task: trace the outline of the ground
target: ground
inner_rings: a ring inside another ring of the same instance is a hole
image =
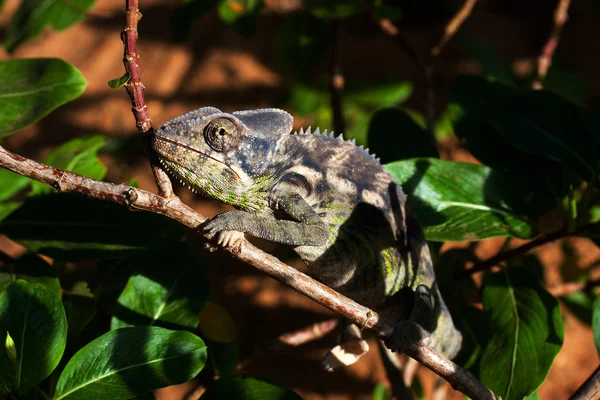
[[[173,117],[202,106],[211,105],[227,111],[274,106],[286,97],[288,81],[273,58],[272,43],[279,16],[273,13],[262,19],[255,37],[247,40],[230,31],[211,14],[202,18],[195,26],[189,39],[181,44],[170,43],[168,23],[175,3],[165,0],[142,1],[138,48],[150,115],[156,126]],[[132,117],[129,100],[123,89],[110,89],[106,82],[123,74],[123,46],[119,37],[124,21],[123,0],[98,0],[85,21],[63,32],[46,31],[37,39],[26,43],[9,57],[59,57],[79,67],[90,84],[83,96],[52,114],[37,125],[7,139],[1,144],[11,150],[39,160],[54,146],[72,137],[102,134],[118,139],[127,139],[127,154],[118,158],[102,156],[109,169],[108,181],[123,182],[136,177],[142,188],[153,190],[154,185]],[[330,312],[263,274],[218,254],[208,255],[214,291],[238,325],[245,371],[267,377],[291,387],[307,399],[369,399],[374,385],[386,379],[376,350],[346,370],[328,374],[319,370],[319,362],[326,350],[335,344],[334,337],[281,353],[252,357],[256,344],[264,343],[281,334],[330,317]],[[542,0],[530,1],[521,6],[516,0],[481,2],[457,39],[444,52],[438,63],[435,81],[438,110],[444,103],[450,85],[460,73],[478,71],[478,65],[467,58],[456,42],[465,37],[475,37],[494,46],[498,56],[520,71],[530,69],[549,32],[553,7]],[[409,102],[410,107],[423,109],[425,91],[417,70],[389,39],[375,30],[366,33],[348,28],[344,37],[343,64],[347,80],[387,76],[404,77],[415,82],[415,93]],[[600,32],[600,6],[593,0],[581,0],[574,3],[557,52],[563,68],[585,80],[588,91],[583,103],[592,107],[600,105],[600,57],[593,50]],[[563,399],[568,397],[599,364],[590,328],[576,319],[563,307],[565,318],[565,343],[539,392],[542,399]],[[446,16],[434,13],[423,22],[403,25],[403,33],[421,54],[430,48],[441,34]],[[547,285],[552,287],[560,283],[559,269],[564,257],[560,242],[546,245],[538,250],[546,269]],[[580,256],[579,266],[588,266],[598,262],[600,250],[584,238],[569,241]],[[210,217],[226,208],[179,189],[182,200]],[[444,144],[444,157],[460,160],[472,160],[471,156],[454,143]],[[0,17],[0,37],[18,4],[17,0],[8,0]],[[180,399],[190,385],[160,390],[156,395],[162,399]],[[478,253],[484,258],[495,253],[501,244],[497,239],[479,244]],[[266,248],[286,256],[285,251],[266,244]],[[445,1],[450,10],[461,2]],[[433,7],[439,3],[432,0],[422,3]],[[6,238],[0,238],[0,246],[8,245]],[[10,58],[0,49],[0,59]]]

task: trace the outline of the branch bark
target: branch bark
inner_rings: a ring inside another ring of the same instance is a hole
[[[113,184],[94,180],[70,172],[45,165],[10,152],[0,146],[0,166],[22,175],[50,185],[60,192],[74,193],[123,205],[132,209],[148,211],[166,216],[191,229],[196,229],[207,219],[186,205],[176,196],[166,198],[150,192],[121,184]],[[363,329],[372,333],[385,341],[392,334],[394,327],[379,317],[375,311],[361,305],[268,254],[244,240],[242,246],[225,248],[225,251],[276,279],[351,321]],[[468,372],[420,342],[411,346],[406,353],[449,382],[453,388],[462,392],[474,399],[497,399],[499,398],[479,382]]]
[[[570,400],[600,400],[600,365],[582,385],[570,398]]]
[[[538,58],[538,62],[536,78],[532,84],[532,89],[539,90],[543,89],[543,82],[552,63],[552,59],[559,42],[561,33],[564,26],[568,19],[568,11],[571,1],[572,0],[560,0],[558,3],[553,16],[553,28]]]

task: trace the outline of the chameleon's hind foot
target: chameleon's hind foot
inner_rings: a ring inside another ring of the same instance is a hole
[[[430,332],[428,332],[416,323],[409,320],[407,321],[402,321],[396,325],[390,338],[385,341],[385,346],[394,352],[403,353],[413,344],[430,336]]]
[[[350,323],[345,320],[340,340],[340,344],[336,346],[327,353],[322,362],[321,365],[325,371],[330,372],[336,369],[354,364],[356,362],[365,354],[369,351],[369,345],[362,337],[361,332],[356,325]]]
[[[399,322],[395,327],[391,336],[385,343],[388,348],[395,352],[404,352],[412,345],[419,341],[424,340],[430,337],[435,325],[434,320],[437,316],[435,311],[436,307],[436,300],[429,287],[420,284],[415,291],[415,300],[414,305],[408,320]]]

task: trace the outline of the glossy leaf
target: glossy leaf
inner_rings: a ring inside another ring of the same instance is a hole
[[[0,168],[0,202],[8,199],[25,188],[32,181],[28,178],[8,170]]]
[[[107,202],[69,194],[54,194],[30,198],[18,209],[0,222],[0,231],[27,248],[31,251],[41,253],[57,259],[68,261],[87,259],[99,257],[118,257],[130,254],[137,254],[170,241],[177,241],[181,231],[176,223],[164,217],[144,212],[131,212],[125,207]]]
[[[418,158],[409,160],[395,162],[385,165],[387,169],[404,190],[423,229],[427,240],[436,241],[473,241],[496,236],[513,236],[523,238],[530,238],[536,235],[536,227],[532,222],[515,211],[510,205],[519,194],[512,191],[511,180],[485,166],[428,158]],[[506,202],[509,195],[512,201]]]
[[[9,53],[13,51],[24,41],[37,37],[43,30],[46,26],[52,26],[55,30],[60,31],[68,28],[85,17],[86,12],[91,8],[94,0],[71,0],[67,2],[59,0],[29,0],[22,1],[20,6],[15,13],[6,30],[4,46]]]
[[[274,383],[256,377],[243,375],[241,376],[235,376],[215,381],[209,386],[201,399],[205,400],[227,399],[230,400],[301,400],[300,396],[291,390]]]
[[[589,126],[589,120],[582,116],[586,112],[577,106],[550,92],[529,90],[518,90],[502,84],[488,81],[482,77],[462,76],[454,83],[452,99],[468,112],[472,113],[490,125],[509,144],[519,150],[565,164],[585,180],[589,180],[596,168],[600,159],[600,146],[596,131],[599,127]]]
[[[534,392],[545,379],[556,355],[562,346],[563,338],[563,322],[558,302],[541,286],[539,280],[526,268],[512,268],[487,276],[483,281],[483,307],[488,316],[491,336],[482,356],[480,370],[481,381],[505,400],[520,399]]]
[[[191,254],[186,243],[176,243],[168,248],[162,248],[158,251],[149,252],[133,262],[140,265],[135,274],[129,278],[127,285],[119,297],[118,302],[111,324],[111,330],[127,326],[140,325],[159,325],[182,329],[192,329],[198,326],[198,314],[203,308],[209,294],[208,279],[206,275],[205,267],[201,260]]]
[[[68,141],[50,152],[44,160],[44,164],[65,170],[96,180],[102,180],[106,174],[107,169],[98,158],[97,152],[105,143],[105,137],[97,135],[84,139],[75,138]],[[31,195],[47,194],[53,191],[52,187],[46,184],[35,181],[32,185]]]
[[[115,329],[94,340],[76,353],[68,362],[58,380],[54,400],[67,399],[71,400],[96,398],[127,399],[138,396],[155,389],[184,382],[196,376],[204,366],[206,361],[206,347],[203,341],[194,334],[184,331],[173,331],[158,327],[141,327]]]
[[[592,322],[592,326],[594,337],[594,341],[598,352],[600,355],[600,297],[597,297],[594,303],[594,308]]]
[[[395,108],[386,108],[376,112],[372,117],[369,125],[367,145],[371,152],[377,156],[384,163],[410,158],[421,157],[439,157],[430,134],[419,126],[409,114],[403,110]]]
[[[53,294],[60,298],[61,294],[61,289],[57,271],[55,267],[50,265],[46,261],[34,254],[27,254],[7,265],[0,267],[0,292],[18,279],[24,280],[31,284],[38,283],[46,287]]]
[[[50,374],[58,364],[63,354],[66,343],[67,323],[60,297],[50,291],[43,285],[36,283],[30,284],[23,280],[17,280],[0,293],[0,338],[5,338],[8,331],[13,341],[16,352],[16,364],[12,374],[16,390],[23,394]],[[5,351],[1,345],[0,351]]]
[[[81,72],[71,65],[59,59],[17,59],[0,62],[0,138],[11,134],[38,121],[58,107],[80,96],[85,89],[87,83]],[[28,4],[28,0],[21,3]]]

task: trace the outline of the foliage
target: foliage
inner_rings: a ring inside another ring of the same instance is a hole
[[[8,398],[42,397],[59,399],[134,398],[155,389],[195,378],[208,389],[202,398],[295,399],[300,396],[280,384],[254,376],[238,374],[237,324],[210,294],[205,262],[194,254],[182,228],[166,218],[93,199],[57,193],[45,185],[0,168],[0,232],[28,250],[25,255],[0,267],[0,391]],[[412,96],[413,84],[399,75],[383,79],[347,78],[342,95],[342,111],[346,121],[345,136],[371,148],[404,190],[429,242],[478,241],[493,237],[535,239],[544,234],[542,219],[550,213],[559,216],[564,235],[578,234],[600,243],[598,177],[600,161],[600,120],[597,113],[571,102],[583,98],[579,79],[554,67],[548,77],[552,91],[528,90],[531,77],[520,78],[485,44],[465,41],[465,52],[480,64],[484,76],[461,76],[454,82],[445,109],[429,133],[421,113],[401,106]],[[436,254],[439,283],[466,340],[457,360],[505,400],[535,396],[563,342],[563,321],[557,301],[543,286],[536,256],[519,256],[508,261],[500,272],[487,273],[480,285],[470,278],[457,282],[451,277],[464,271],[468,263],[480,261],[471,247]],[[330,24],[368,15],[398,20],[404,10],[383,1],[306,0],[304,9],[281,17],[273,43],[273,59],[291,84],[284,107],[324,130],[331,130],[333,119],[325,67],[334,40]],[[77,68],[55,58],[0,61],[0,137],[10,136],[45,117],[56,108],[80,96],[87,83]],[[174,40],[186,41],[196,19],[214,13],[222,26],[248,38],[261,26],[265,4],[262,0],[184,0],[173,14],[171,27]],[[84,17],[94,0],[22,1],[7,29],[4,44],[9,52],[39,35],[44,28],[65,29]],[[97,180],[104,179],[107,171],[97,154],[103,150],[104,136],[72,139],[52,150],[42,162]],[[562,303],[593,328],[596,346],[600,349],[600,300],[591,289],[561,297]],[[477,164],[440,159],[441,140],[460,144],[476,158]],[[65,262],[92,264],[99,274],[74,282]],[[379,384],[373,392],[376,399],[389,398],[387,388]],[[127,74],[108,83],[114,89],[127,83],[131,77]]]

